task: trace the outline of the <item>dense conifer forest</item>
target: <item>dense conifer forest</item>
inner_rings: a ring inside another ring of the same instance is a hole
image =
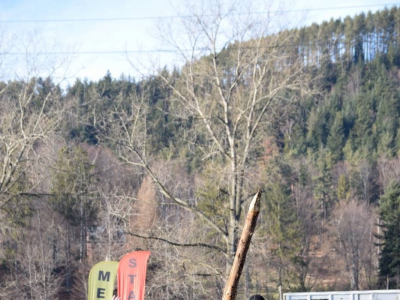
[[[55,84],[52,77],[0,82],[0,299],[86,299],[88,272],[94,264],[103,260],[119,260],[124,253],[140,249],[151,250],[145,296],[149,299],[213,299],[221,296],[250,198],[258,189],[262,190],[261,212],[241,280],[239,293],[243,298],[258,292],[270,299],[279,299],[279,286],[285,292],[400,288],[400,8],[392,7],[375,13],[371,12],[271,34],[240,35],[220,49],[214,47],[172,70],[165,68],[146,78],[138,79],[122,76],[117,79],[108,73],[98,82],[78,79],[65,90]],[[197,22],[205,32],[219,21],[205,14],[205,20]]]

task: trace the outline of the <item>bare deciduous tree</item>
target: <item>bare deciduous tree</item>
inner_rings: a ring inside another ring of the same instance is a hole
[[[158,175],[152,168],[151,157],[147,155],[144,132],[146,132],[145,114],[146,106],[142,100],[136,99],[128,110],[116,105],[116,113],[120,119],[114,122],[115,127],[114,136],[107,138],[118,146],[120,158],[129,164],[142,166],[154,180],[161,194],[170,199],[173,205],[194,214],[207,229],[213,238],[206,241],[213,249],[220,249],[225,261],[225,274],[229,273],[238,244],[240,220],[243,216],[243,207],[259,187],[256,182],[248,180],[250,172],[259,160],[258,153],[261,144],[260,133],[268,129],[270,122],[280,114],[280,109],[289,101],[294,101],[308,92],[309,77],[303,68],[302,61],[289,45],[293,37],[289,31],[277,34],[277,30],[282,29],[271,14],[258,14],[257,11],[268,11],[268,7],[251,5],[250,1],[238,1],[228,4],[223,1],[205,1],[188,6],[177,27],[168,27],[160,35],[183,59],[183,67],[175,73],[161,72],[158,75],[172,94],[169,100],[169,117],[187,125],[178,146],[184,148],[201,164],[203,170],[212,169],[214,174],[212,184],[223,200],[218,209],[222,214],[214,216],[212,212],[204,210],[199,204],[200,199],[193,193],[186,198],[179,197]],[[213,202],[212,198],[204,197],[203,201]],[[179,31],[170,29],[179,27]]]
[[[52,148],[60,139],[56,132],[62,120],[63,107],[61,88],[52,77],[58,71],[68,69],[69,59],[45,54],[48,44],[40,36],[30,35],[20,35],[18,39],[8,39],[2,31],[0,47],[24,53],[17,61],[8,56],[5,61],[1,54],[0,75],[8,80],[0,83],[0,99],[1,105],[0,120],[0,239],[5,246],[0,250],[0,255],[9,271],[1,278],[5,288],[0,297],[5,299],[14,298],[23,290],[33,299],[42,299],[55,297],[59,290],[59,286],[62,275],[56,267],[64,264],[61,258],[57,258],[62,242],[60,225],[45,203],[49,193],[49,168],[53,155]],[[63,75],[58,72],[57,76],[61,76],[61,82]]]
[[[348,273],[351,291],[360,289],[362,275],[362,271],[371,258],[370,254],[373,246],[371,240],[373,237],[373,228],[376,217],[370,206],[365,202],[357,202],[355,199],[348,202],[343,201],[339,204],[333,213],[331,222],[333,237],[333,242],[332,247],[339,253],[339,257],[343,259],[347,273]]]

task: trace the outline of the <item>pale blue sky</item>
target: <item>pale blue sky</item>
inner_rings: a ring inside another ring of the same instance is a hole
[[[161,56],[161,64],[172,59],[164,54],[147,52],[145,51],[165,48],[153,37],[155,17],[172,16],[177,14],[173,7],[179,7],[181,0],[133,0],[129,1],[121,0],[66,0],[62,1],[46,0],[0,0],[0,25],[4,36],[0,51],[8,51],[12,53],[27,52],[74,52],[73,56],[67,73],[62,65],[54,75],[61,77],[65,75],[73,82],[75,77],[97,80],[105,75],[108,69],[114,77],[118,77],[122,74],[138,76],[136,71],[132,68],[123,52],[143,50],[143,54],[139,55],[135,54],[130,55],[133,61],[139,57],[145,60],[148,54],[154,57]],[[305,23],[318,22],[348,15],[352,16],[363,11],[375,11],[386,7],[391,7],[397,2],[380,0],[367,0],[353,1],[349,0],[323,1],[319,0],[297,1],[293,0],[289,8],[292,20],[304,17]],[[3,59],[3,68],[9,72],[5,71],[1,75],[5,78],[19,75],[25,71],[23,63],[25,56],[12,54]],[[46,58],[49,66],[65,56],[61,54]],[[7,48],[7,41],[12,38],[13,44],[18,44],[18,49]],[[104,19],[136,18],[127,20],[104,20]],[[39,63],[44,57],[38,57]],[[35,69],[39,73],[46,71]],[[304,9],[310,10],[305,14]],[[65,20],[60,22],[55,20]]]

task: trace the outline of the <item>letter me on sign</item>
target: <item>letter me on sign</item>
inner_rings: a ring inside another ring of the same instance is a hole
[[[118,266],[118,261],[102,261],[93,266],[89,274],[88,293],[88,300],[102,300],[100,299],[110,300],[112,297],[115,284]]]
[[[118,296],[123,300],[144,300],[145,284],[146,275],[147,267],[147,262],[150,255],[150,251],[137,251],[126,254],[120,261],[118,268]]]

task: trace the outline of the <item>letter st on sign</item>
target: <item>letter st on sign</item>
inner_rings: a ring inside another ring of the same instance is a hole
[[[133,258],[129,260],[129,267],[131,268],[135,268],[137,265],[136,258]]]
[[[133,288],[134,288],[134,285],[135,279],[137,276],[137,274],[128,274],[128,276],[130,279],[130,287]],[[127,265],[131,268],[136,268],[137,266],[136,258],[133,258],[129,260],[129,265]],[[134,292],[133,290],[131,291],[130,292],[127,300],[136,300],[136,297]]]

